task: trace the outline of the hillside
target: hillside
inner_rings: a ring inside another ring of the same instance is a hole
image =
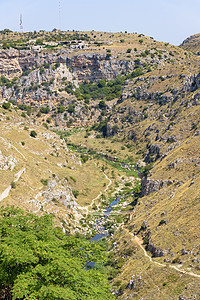
[[[1,104],[0,113],[0,180],[0,206],[13,205],[32,212],[40,216],[46,212],[55,216],[55,224],[61,227],[64,232],[82,234],[89,238],[104,231],[102,224],[111,235],[107,239],[110,247],[107,265],[110,272],[108,276],[115,296],[120,299],[198,299],[200,295],[200,246],[199,225],[200,215],[199,196],[200,174],[200,105],[200,56],[193,54],[198,52],[193,39],[186,40],[181,47],[159,42],[141,34],[93,32],[63,32],[56,30],[51,32],[15,33],[4,30],[0,32],[0,100]],[[107,219],[103,217],[104,210],[117,196],[122,197]]]
[[[182,42],[181,46],[185,49],[189,51],[191,51],[199,55],[200,51],[200,34],[197,34],[193,35],[187,38],[187,39]]]

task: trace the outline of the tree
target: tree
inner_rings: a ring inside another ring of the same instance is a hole
[[[40,38],[39,37],[36,41],[36,45],[43,45],[43,40]]]
[[[59,113],[63,113],[65,111],[65,107],[63,106],[58,106],[57,109],[58,114]]]
[[[106,79],[103,79],[98,82],[98,87],[101,88],[105,87],[106,85]]]
[[[30,132],[30,136],[34,138],[36,138],[37,134],[34,130]]]
[[[73,105],[69,105],[67,111],[71,114],[72,112],[73,114],[75,110],[75,106]]]
[[[14,299],[26,299],[51,300],[55,299],[64,300],[109,299],[114,299],[109,289],[108,281],[103,273],[95,269],[86,270],[85,266],[88,261],[101,262],[105,256],[105,250],[101,244],[88,241],[80,237],[68,236],[64,235],[61,229],[53,227],[53,217],[50,215],[44,215],[40,217],[30,213],[25,213],[20,209],[12,207],[0,210],[0,234],[1,238],[0,249],[0,293],[5,295],[3,299]]]
[[[99,108],[102,110],[106,109],[106,105],[105,100],[101,100],[99,103]]]

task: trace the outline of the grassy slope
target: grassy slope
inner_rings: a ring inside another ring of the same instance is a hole
[[[42,179],[48,179],[48,181],[52,181],[56,175],[60,184],[66,177],[72,190],[79,190],[79,194],[77,202],[81,205],[86,205],[90,204],[92,199],[96,197],[103,189],[104,183],[107,184],[107,180],[103,174],[100,167],[97,167],[95,161],[89,161],[81,165],[80,156],[67,148],[64,141],[60,139],[57,135],[41,127],[34,125],[29,118],[25,119],[20,117],[18,113],[13,110],[11,112],[0,108],[1,118],[0,126],[1,128],[1,139],[0,139],[2,155],[6,156],[11,155],[17,159],[17,163],[13,171],[0,170],[1,186],[1,193],[12,182],[16,173],[25,166],[26,170],[16,185],[16,189],[12,189],[9,197],[2,201],[1,206],[7,203],[17,205],[21,207],[35,211],[37,210],[37,206],[30,204],[29,201],[34,200],[35,196],[47,188],[39,181]],[[38,134],[36,139],[30,137],[30,132],[33,128]],[[53,212],[56,208],[52,202],[48,209]],[[66,208],[61,205],[61,215],[65,214]],[[20,142],[25,142],[24,147]],[[67,188],[69,184],[65,183]],[[43,201],[42,196],[40,201]]]
[[[196,34],[187,39],[183,42],[182,47],[187,50],[196,53],[200,51],[200,34]]]

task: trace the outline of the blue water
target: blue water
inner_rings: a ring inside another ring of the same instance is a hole
[[[107,219],[111,212],[112,212],[113,208],[113,206],[117,205],[119,202],[121,198],[121,196],[118,196],[115,200],[114,199],[106,209],[105,212],[104,219]],[[90,240],[93,241],[98,241],[107,236],[108,236],[108,233],[104,227],[102,225],[101,231],[102,229],[102,233],[98,234],[97,234]],[[99,224],[102,222],[98,220],[96,220],[96,224],[100,225]]]

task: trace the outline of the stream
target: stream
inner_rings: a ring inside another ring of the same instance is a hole
[[[119,202],[122,196],[118,196],[115,200],[113,200],[110,204],[105,210],[103,219],[106,220],[109,216],[113,209],[113,206],[117,205]],[[104,228],[103,224],[102,226],[100,229],[101,229],[102,233],[97,234],[90,240],[93,241],[98,241],[104,237],[108,236],[108,231]],[[101,223],[103,223],[103,220],[100,220],[96,219],[96,227],[97,227],[101,226]]]
[[[119,202],[122,196],[118,196],[116,199],[111,202],[109,206],[105,209],[104,213],[103,220],[101,220],[96,219],[96,225],[93,227],[98,227],[101,231],[102,233],[95,234],[95,236],[89,241],[94,241],[96,242],[109,235],[108,231],[107,231],[103,225],[103,221],[104,220],[106,220],[109,216],[113,209],[113,206],[117,205]],[[88,270],[95,267],[95,262],[91,262],[89,260],[86,264],[86,270]],[[101,225],[102,224],[102,227]]]

